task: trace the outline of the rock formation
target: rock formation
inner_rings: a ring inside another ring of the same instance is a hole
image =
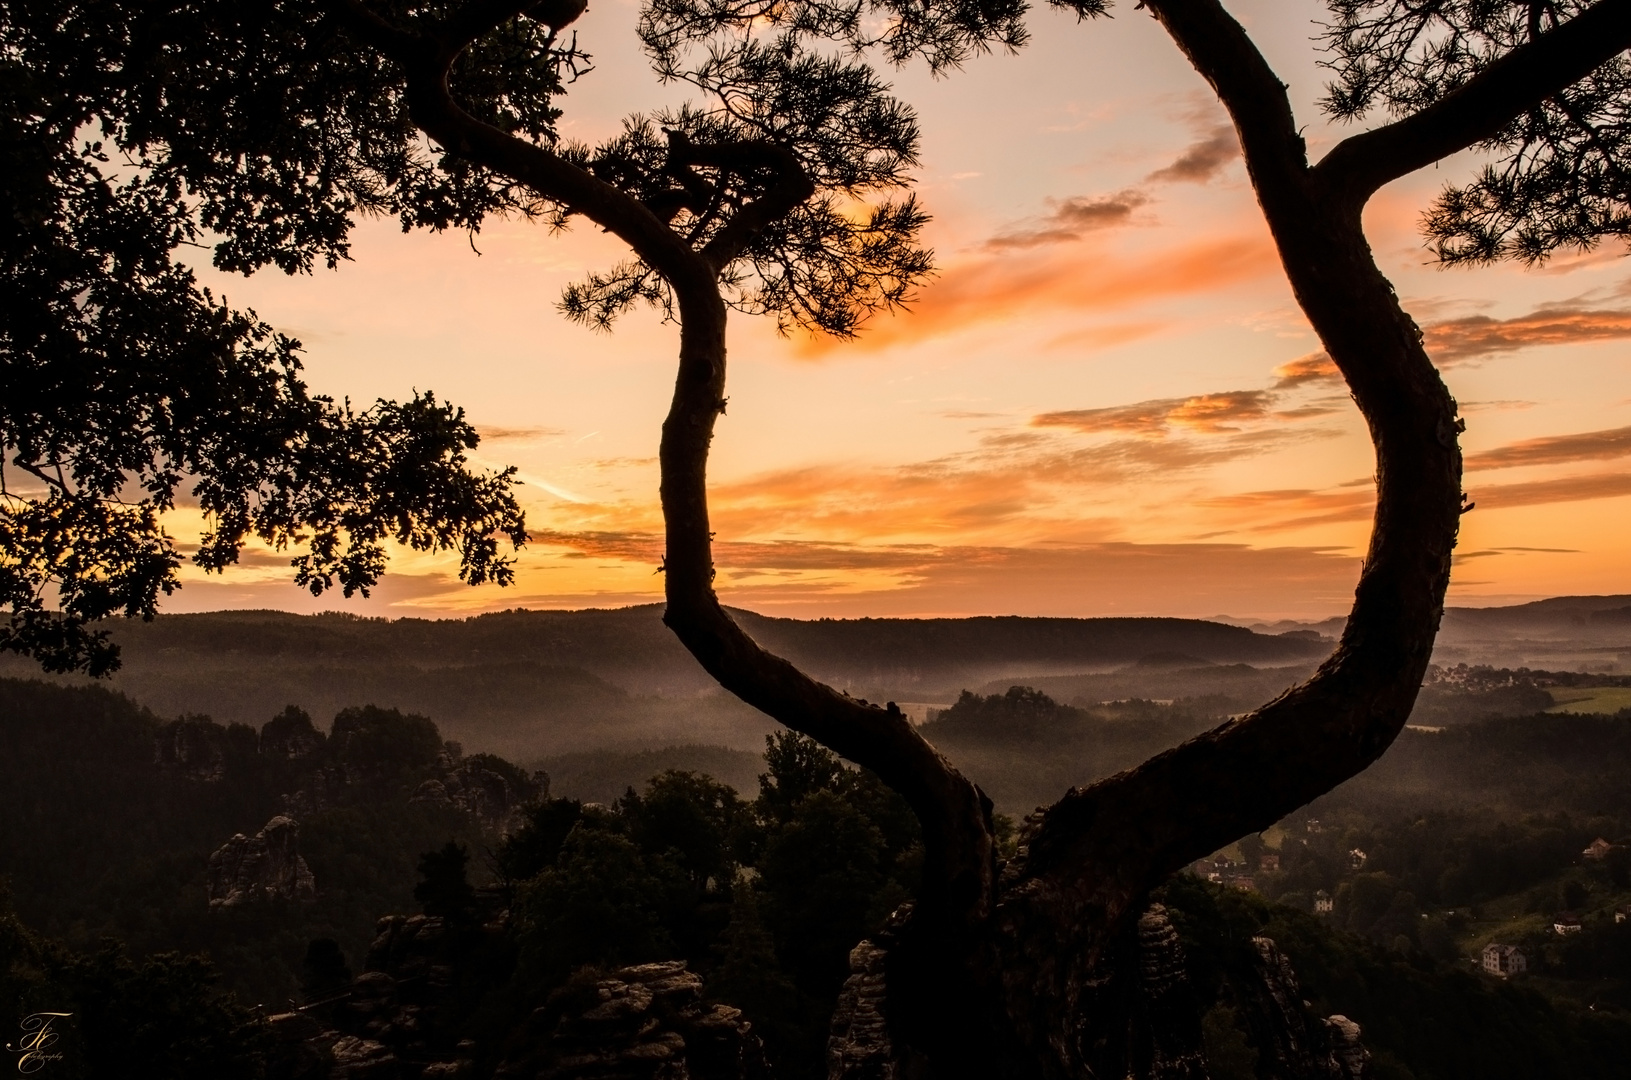
[[[1154,1080],[1205,1080],[1208,1076],[1201,1024],[1201,1011],[1187,974],[1182,946],[1163,905],[1154,904],[1138,919],[1136,937],[1142,1023],[1148,1034],[1147,1075]]]
[[[1124,965],[1111,961],[1099,992],[1127,1007],[1126,1019],[1133,1028],[1133,1060],[1124,1062],[1115,1074],[1150,1080],[1206,1080],[1209,1075],[1201,1026],[1201,1008],[1188,977],[1180,940],[1162,905],[1154,904],[1137,920]],[[1269,938],[1252,939],[1255,960],[1250,971],[1230,978],[1231,988],[1259,1057],[1259,1075],[1272,1080],[1367,1080],[1370,1056],[1360,1042],[1360,1026],[1342,1015],[1317,1018],[1302,999],[1290,963]],[[888,951],[895,939],[897,925],[890,925],[873,940],[860,943],[850,954],[850,974],[842,989],[833,1018],[827,1050],[828,1080],[900,1080],[917,1074],[915,1060],[897,1048],[888,1026],[886,969]]]
[[[626,967],[590,985],[570,985],[557,993],[529,1019],[516,1050],[496,1071],[496,1080],[765,1080],[769,1077],[761,1043],[734,1007],[703,1004],[701,979],[679,961]]]
[[[834,1080],[896,1080],[898,1073],[885,1010],[887,986],[884,967],[887,952],[872,941],[863,941],[850,951],[849,960],[851,974],[842,987],[832,1020],[827,1050],[828,1076]]]
[[[1362,1080],[1369,1075],[1370,1054],[1360,1045],[1360,1025],[1339,1014],[1322,1020],[1309,1013],[1290,963],[1269,937],[1253,937],[1255,978],[1234,980],[1232,984],[1241,1014],[1259,1054],[1259,1074],[1279,1080]]]
[[[522,791],[501,773],[489,767],[490,758],[485,754],[462,760],[453,750],[458,744],[448,743],[449,750],[440,755],[437,765],[438,776],[424,781],[410,797],[409,802],[444,806],[461,810],[476,818],[486,828],[505,835],[520,825],[523,810],[534,801],[548,796],[548,775],[537,771]]]
[[[680,961],[627,967],[592,981],[577,980],[555,993],[505,1040],[506,1056],[493,1075],[501,1080],[769,1080],[761,1043],[735,1008],[702,1003],[702,981]],[[333,997],[266,1021],[278,1047],[269,1080],[448,1080],[473,1075],[476,1045],[467,1039],[454,1043],[445,1012],[458,964],[503,932],[501,917],[474,931],[453,932],[439,918],[390,916],[383,919],[367,959],[370,969]]]
[[[293,901],[315,900],[315,879],[298,851],[298,823],[292,818],[278,814],[251,838],[237,833],[209,857],[207,886],[210,908],[228,908],[276,898]]]

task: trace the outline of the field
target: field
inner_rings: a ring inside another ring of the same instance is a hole
[[[1555,704],[1546,710],[1553,713],[1572,712],[1610,715],[1631,707],[1631,688],[1621,687],[1592,687],[1588,688],[1556,688],[1549,690]]]

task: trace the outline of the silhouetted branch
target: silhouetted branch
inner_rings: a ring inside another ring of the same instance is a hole
[[[1382,185],[1493,137],[1516,117],[1583,78],[1631,46],[1631,0],[1603,0],[1498,59],[1461,86],[1420,111],[1382,127],[1344,139],[1313,170],[1328,183],[1363,200]]]

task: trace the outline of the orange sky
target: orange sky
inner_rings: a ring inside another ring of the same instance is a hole
[[[721,420],[712,467],[721,591],[729,602],[786,615],[1148,614],[1322,617],[1345,610],[1366,538],[1372,460],[1360,420],[1288,294],[1221,112],[1154,22],[1123,4],[1116,19],[1081,26],[1052,9],[1032,13],[1035,43],[1019,56],[985,57],[943,81],[912,69],[894,74],[898,91],[919,108],[925,136],[920,188],[941,270],[910,313],[874,322],[856,343],[777,338],[769,322],[737,316],[732,328],[729,414]],[[287,553],[253,552],[224,578],[192,574],[168,610],[263,607],[433,616],[507,607],[607,606],[659,599],[655,448],[673,374],[675,331],[643,311],[605,336],[566,323],[554,308],[563,285],[623,256],[608,236],[495,222],[472,245],[465,236],[401,235],[389,221],[360,228],[351,265],[306,278],[206,276],[214,287],[305,342],[308,377],[317,390],[364,401],[429,389],[462,405],[484,434],[482,461],[519,466],[532,536],[513,589],[460,586],[448,561],[401,554],[372,600],[310,599],[288,583]],[[1466,517],[1451,602],[1500,603],[1562,593],[1631,592],[1630,270],[1616,250],[1559,259],[1545,269],[1436,270],[1414,227],[1435,189],[1470,166],[1458,159],[1382,191],[1367,217],[1375,254],[1421,325],[1467,418],[1467,488],[1479,507]],[[564,100],[566,134],[593,140],[628,112],[679,98],[652,82],[633,46],[630,0],[594,0],[578,34],[598,66]],[[1233,3],[1289,84],[1315,156],[1338,139],[1311,104],[1322,88],[1310,23],[1318,6]]]

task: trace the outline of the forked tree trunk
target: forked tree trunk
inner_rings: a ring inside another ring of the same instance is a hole
[[[1272,823],[1365,768],[1385,750],[1405,723],[1432,653],[1462,506],[1456,406],[1422,347],[1422,335],[1371,258],[1359,221],[1368,190],[1309,168],[1281,86],[1216,3],[1151,5],[1234,112],[1252,177],[1296,295],[1366,419],[1376,451],[1378,500],[1372,536],[1347,625],[1335,651],[1310,680],[1246,717],[1228,722],[1131,770],[1071,793],[1027,822],[1019,854],[997,873],[987,800],[894,712],[855,703],[758,648],[730,620],[713,593],[705,478],[706,449],[725,394],[725,311],[716,294],[701,288],[681,297],[683,336],[679,377],[662,444],[663,500],[667,526],[667,623],[720,683],[777,719],[873,769],[910,800],[924,824],[928,863],[920,905],[896,933],[887,957],[888,1015],[900,1066],[935,1077],[1120,1077],[1150,1064],[1135,1040],[1134,925],[1151,889],[1188,862]]]
[[[998,868],[989,800],[918,733],[898,710],[857,702],[757,646],[726,614],[714,593],[706,478],[709,444],[725,401],[726,313],[718,279],[756,234],[814,192],[791,159],[778,185],[697,251],[645,205],[547,148],[494,129],[460,109],[447,86],[451,63],[473,41],[520,10],[519,3],[475,0],[437,28],[392,26],[360,0],[329,0],[336,16],[405,69],[414,121],[444,148],[537,190],[622,238],[674,291],[682,327],[679,371],[660,449],[668,624],[713,677],[748,703],[872,771],[909,801],[923,826],[925,861],[920,899],[881,953],[864,956],[888,1019],[880,1068],[922,1077],[1105,1078],[1200,1075],[1181,997],[1150,958],[1167,936],[1158,926],[1138,926],[1150,890],[1190,861],[1269,825],[1369,766],[1397,736],[1412,707],[1438,628],[1462,504],[1456,406],[1422,348],[1422,336],[1372,259],[1359,219],[1368,196],[1391,180],[1492,136],[1510,119],[1631,46],[1631,2],[1600,3],[1491,64],[1459,89],[1404,120],[1347,139],[1311,168],[1281,82],[1218,0],[1144,0],[1226,106],[1294,293],[1364,414],[1376,452],[1377,503],[1372,534],[1347,624],[1335,651],[1310,680],[1264,706],[1115,776],[1073,791],[1026,822],[1019,854]]]
[[[1367,419],[1377,454],[1378,503],[1372,539],[1346,629],[1334,654],[1309,681],[1246,717],[1231,721],[1135,768],[1068,795],[1027,823],[1019,855],[996,873],[988,803],[895,714],[851,701],[762,652],[729,619],[713,594],[703,462],[724,388],[724,308],[711,298],[685,306],[681,372],[662,443],[663,498],[668,527],[668,623],[710,672],[744,699],[876,771],[911,800],[923,818],[930,861],[920,906],[894,935],[888,958],[889,1017],[900,1060],[937,1077],[1125,1077],[1140,1061],[1135,923],[1151,889],[1184,864],[1272,823],[1363,769],[1384,751],[1405,723],[1427,665],[1440,616],[1462,502],[1455,405],[1423,350],[1419,331],[1370,257],[1356,205],[1321,190],[1313,179],[1294,184],[1253,171],[1294,289]],[[922,768],[889,750],[911,747]]]

